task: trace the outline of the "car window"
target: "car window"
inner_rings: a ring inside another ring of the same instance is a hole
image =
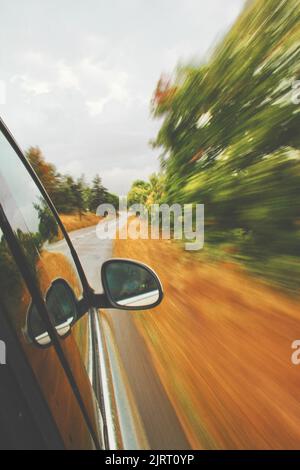
[[[86,424],[72,389],[54,348],[37,350],[26,336],[26,316],[32,302],[30,294],[2,232],[0,228],[0,271],[1,305],[6,313],[10,324],[16,333],[20,343],[28,360],[47,403],[66,447],[70,449],[83,448],[81,449],[91,448],[93,444]],[[6,357],[9,362],[9,350]]]
[[[44,299],[52,285],[58,279],[63,279],[71,288],[78,299],[82,296],[82,286],[70,251],[53,214],[44,198],[22,162],[3,134],[0,131],[0,203],[26,257],[29,266]],[[95,420],[95,409],[97,405],[87,371],[89,364],[89,343],[88,316],[84,315],[74,326],[70,335],[64,338],[58,337],[79,388],[90,417],[96,428],[98,424]],[[13,318],[20,337],[27,329],[28,310],[19,315],[20,308],[10,309],[10,314]],[[57,295],[56,310],[62,309],[60,296]],[[43,353],[37,349],[34,354],[38,356]],[[53,380],[48,372],[46,380]],[[15,292],[12,284],[9,294]]]

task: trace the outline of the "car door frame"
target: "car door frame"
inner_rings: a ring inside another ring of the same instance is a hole
[[[0,304],[0,321],[1,341],[4,342],[6,350],[6,363],[0,365],[1,388],[0,392],[1,408],[0,433],[5,433],[10,444],[8,448],[17,449],[46,449],[63,450],[64,446],[62,438],[44,397],[43,396],[37,381],[20,345],[16,334],[10,326],[6,318],[5,307]],[[28,436],[35,436],[35,444],[28,443]],[[13,429],[13,432],[9,432],[7,423],[9,423],[9,427]],[[12,391],[12,382],[14,386]]]
[[[107,429],[105,413],[105,409],[102,407],[103,403],[99,402],[101,410],[103,422],[103,435],[100,440],[91,422],[78,386],[58,338],[55,329],[51,323],[48,311],[35,280],[29,268],[27,260],[12,229],[0,203],[0,226],[17,265],[25,281],[33,301],[41,315],[59,359],[71,386],[94,442],[97,449],[102,449],[106,447],[107,439],[106,440]],[[82,286],[83,302],[87,307],[93,303],[94,293],[88,282],[77,253],[69,237],[49,196],[37,175],[1,118],[0,119],[0,130],[20,159],[20,162],[25,168],[36,185],[48,205],[60,228],[68,246],[80,279]]]
[[[69,248],[79,275],[80,280],[82,284],[83,292],[83,297],[92,304],[94,291],[89,284],[83,268],[77,253],[67,232],[51,199],[42,183],[31,165],[27,159],[11,133],[7,127],[4,122],[0,116],[0,129],[18,156],[28,172],[41,193],[43,197],[47,203],[66,241]]]

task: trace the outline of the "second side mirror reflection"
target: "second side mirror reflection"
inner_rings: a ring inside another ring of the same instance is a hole
[[[69,285],[62,279],[59,279],[54,281],[48,291],[45,299],[47,308],[54,326],[59,336],[64,337],[68,335],[77,316],[77,304],[75,296]],[[35,306],[32,304],[28,313],[27,327],[29,338],[40,346],[47,346],[52,342],[42,319]]]

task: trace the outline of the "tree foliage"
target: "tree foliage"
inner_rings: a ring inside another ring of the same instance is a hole
[[[154,173],[149,178],[148,182],[141,180],[137,180],[133,182],[130,190],[128,194],[128,205],[131,206],[134,204],[141,204],[148,208],[149,208],[151,204],[161,204],[164,199],[165,184],[163,175]]]
[[[257,272],[266,274],[281,285],[299,287],[300,232],[299,228],[300,214],[299,202],[300,190],[300,106],[292,99],[293,83],[300,79],[300,4],[298,0],[256,0],[247,3],[245,10],[216,49],[207,63],[187,65],[178,68],[173,79],[162,78],[158,83],[152,102],[152,114],[163,121],[153,145],[162,149],[161,164],[165,179],[165,196],[167,203],[179,202],[206,203],[206,241],[227,250]]]
[[[99,175],[96,175],[94,179],[93,178],[92,186],[90,191],[89,204],[90,209],[94,212],[96,212],[97,207],[101,204],[107,202],[107,189],[102,185],[102,181]]]
[[[96,212],[97,207],[104,202],[110,203],[117,207],[118,203],[118,198],[116,195],[109,193],[107,189],[102,185],[102,181],[99,175],[95,176],[90,186],[86,183],[84,175],[76,179],[70,175],[66,175],[58,173],[54,165],[46,161],[44,156],[39,147],[31,147],[26,151],[26,156],[37,174],[52,200],[58,211],[65,214],[78,212],[79,216],[86,211]]]

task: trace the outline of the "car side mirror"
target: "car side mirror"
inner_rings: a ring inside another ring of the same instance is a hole
[[[103,308],[113,308],[123,310],[144,310],[153,308],[161,303],[163,296],[162,285],[156,273],[146,265],[136,261],[116,258],[108,260],[103,263],[101,271],[102,284],[104,289],[104,294],[97,294],[77,300],[73,291],[67,282],[62,279],[55,280],[47,292],[45,302],[53,325],[58,335],[63,339],[70,333],[72,325],[86,313],[90,307]],[[48,347],[51,343],[51,339],[46,327],[35,305],[31,304],[27,316],[27,324],[26,331],[27,335],[33,343],[41,347]]]
[[[109,307],[127,310],[141,310],[150,309],[161,303],[163,296],[163,292],[161,283],[158,277],[154,271],[146,265],[136,261],[116,258],[108,260],[102,264],[101,275],[103,288],[108,301]]]

